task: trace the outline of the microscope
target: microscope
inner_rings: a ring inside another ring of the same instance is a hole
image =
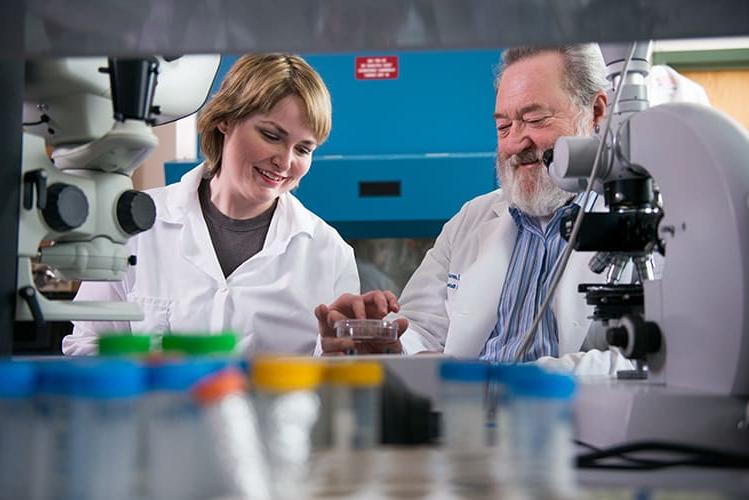
[[[578,415],[581,441],[602,446],[638,439],[660,439],[749,451],[749,433],[745,432],[749,386],[749,162],[749,135],[740,125],[714,108],[690,103],[669,103],[649,108],[644,78],[648,73],[648,43],[637,43],[626,72],[621,71],[630,46],[601,47],[612,88],[623,85],[619,102],[613,107],[613,89],[609,95],[610,130],[605,136],[559,138],[548,169],[555,184],[574,193],[585,190],[600,140],[604,144],[593,189],[604,196],[607,212],[585,214],[574,249],[598,252],[589,264],[592,270],[605,274],[605,283],[580,285],[589,303],[595,306],[594,320],[605,321],[607,341],[647,368],[648,380],[583,385]],[[631,283],[621,283],[622,268],[631,261],[635,270]],[[662,274],[657,277],[653,269],[653,255],[662,254]],[[563,224],[563,235],[571,233],[572,213]]]
[[[663,255],[665,250],[658,234],[658,226],[663,216],[659,193],[652,177],[641,166],[626,162],[616,147],[623,147],[625,124],[630,117],[649,108],[645,80],[649,70],[649,44],[637,44],[626,74],[622,76],[623,47],[603,47],[608,63],[607,79],[613,84],[609,96],[610,131],[601,155],[598,179],[594,180],[593,190],[603,195],[608,211],[586,213],[574,244],[575,251],[596,252],[588,265],[594,273],[605,275],[605,283],[580,283],[578,291],[585,294],[587,304],[594,307],[593,320],[604,326],[606,347],[614,344],[636,363],[637,369],[618,372],[620,378],[647,379],[646,355],[659,349],[661,335],[657,325],[643,320],[644,308],[643,282],[655,279],[655,254]],[[550,175],[556,184],[569,192],[584,191],[595,159],[601,131],[591,138],[567,137],[557,142],[552,155],[546,159]],[[575,205],[566,210],[561,223],[562,237],[569,241],[578,211]],[[618,103],[613,103],[614,89],[622,81],[622,92]]]
[[[41,294],[34,282],[33,264],[46,264],[59,279],[112,281],[121,280],[128,266],[137,265],[136,257],[127,251],[128,238],[152,227],[156,215],[154,203],[148,194],[133,189],[131,174],[159,143],[151,128],[196,112],[206,101],[220,62],[218,54],[174,57],[114,58],[72,58],[28,61],[26,67],[23,125],[22,179],[18,253],[16,320],[33,320],[42,329],[45,321],[86,320],[141,320],[142,314],[137,305],[126,302],[107,302],[52,300]]]

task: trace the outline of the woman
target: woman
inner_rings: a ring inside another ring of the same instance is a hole
[[[230,330],[240,335],[240,348],[249,353],[267,352],[311,355],[318,344],[314,306],[331,302],[342,293],[360,291],[353,251],[331,227],[309,211],[290,193],[309,170],[314,150],[328,137],[331,125],[330,94],[318,74],[303,59],[289,54],[245,55],[233,65],[220,89],[200,114],[198,125],[205,162],[183,176],[179,183],[150,191],[158,210],[154,228],[132,238],[127,245],[138,261],[122,282],[102,283],[84,282],[75,300],[133,301],[140,305],[146,318],[139,322],[74,322],[74,333],[62,339],[64,354],[88,354],[96,352],[96,338],[101,332],[114,330],[150,333],[215,332]]]

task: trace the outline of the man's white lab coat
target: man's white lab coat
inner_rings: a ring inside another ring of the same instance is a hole
[[[329,303],[343,293],[359,293],[359,283],[353,252],[334,229],[308,210],[289,192],[280,197],[262,250],[239,266],[228,278],[224,277],[214,250],[198,199],[198,189],[203,170],[202,164],[184,175],[179,183],[150,191],[157,207],[157,217],[153,228],[130,239],[128,245],[130,252],[137,256],[137,265],[129,269],[123,282],[106,283],[84,282],[75,300],[108,300],[137,302],[146,316],[143,322],[74,322],[74,332],[62,340],[65,354],[90,354],[96,352],[96,338],[101,332],[109,330],[151,333],[168,332],[217,332],[231,330],[240,336],[240,347],[246,352],[312,354],[319,343],[317,321],[312,310],[320,303]]]
[[[448,355],[463,358],[478,358],[497,320],[497,306],[516,238],[517,227],[508,210],[509,204],[502,196],[500,189],[473,199],[464,205],[458,214],[446,223],[432,248],[406,286],[399,300],[401,309],[398,315],[409,319],[409,328],[401,338],[404,352],[409,354],[425,351],[441,351]],[[590,325],[593,308],[585,303],[585,295],[577,292],[578,283],[600,283],[604,279],[587,268],[592,253],[573,252],[551,306],[558,325],[560,359],[545,357],[538,361],[547,367],[581,373],[614,373],[620,369],[631,369],[633,365],[616,350],[604,352],[595,350],[584,353],[579,352]]]

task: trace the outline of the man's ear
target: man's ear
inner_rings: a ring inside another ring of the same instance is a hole
[[[600,124],[604,117],[606,113],[607,99],[607,94],[603,91],[599,91],[596,95],[593,101],[593,125]]]

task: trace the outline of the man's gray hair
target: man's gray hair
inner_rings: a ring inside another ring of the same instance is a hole
[[[586,108],[592,105],[595,96],[599,91],[607,89],[609,85],[605,77],[605,64],[599,46],[595,44],[568,44],[564,45],[542,47],[526,46],[513,47],[503,51],[501,64],[494,85],[498,89],[504,70],[514,63],[545,52],[555,52],[561,54],[564,61],[566,90],[575,104],[580,108]]]

